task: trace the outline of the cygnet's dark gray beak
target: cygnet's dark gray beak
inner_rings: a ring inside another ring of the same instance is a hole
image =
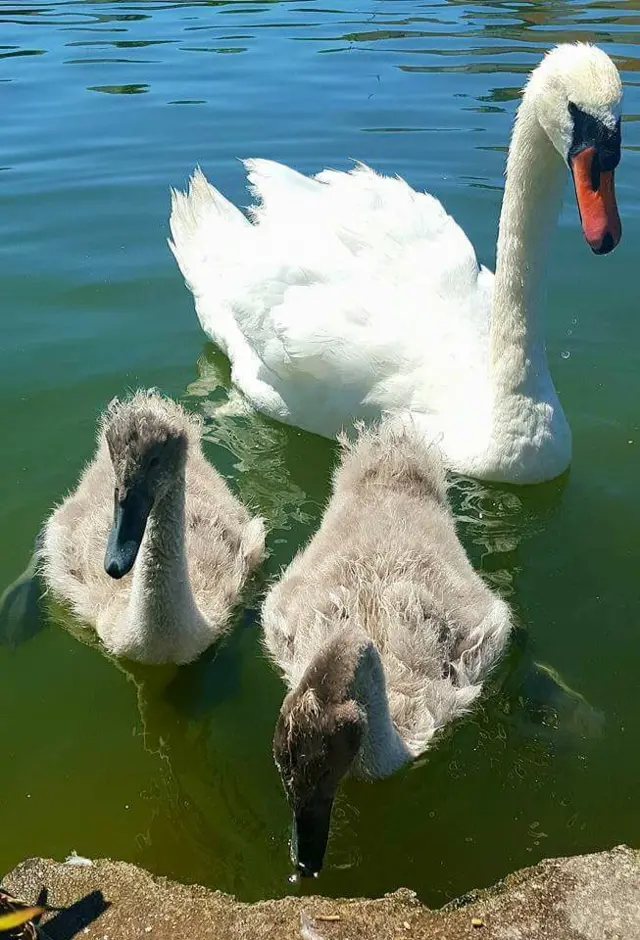
[[[152,503],[152,499],[146,486],[141,485],[130,487],[123,496],[116,490],[114,498],[114,518],[106,549],[104,564],[106,574],[115,579],[120,579],[131,571],[136,559],[144,534]]]
[[[328,841],[333,802],[333,798],[315,800],[294,814],[291,844],[291,857],[297,873],[303,877],[312,877],[318,874],[322,869]]]

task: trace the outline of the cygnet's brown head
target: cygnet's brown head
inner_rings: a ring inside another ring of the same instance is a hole
[[[276,726],[273,743],[274,756],[293,815],[291,857],[297,873],[303,876],[315,876],[322,868],[328,840],[333,802],[340,782],[352,765],[359,751],[366,728],[366,719],[359,705],[349,695],[340,679],[340,669],[332,675],[331,662],[323,657],[311,664],[299,685],[284,700]]]
[[[190,436],[198,433],[196,424],[179,405],[155,392],[136,392],[130,399],[122,401],[115,399],[109,406],[103,417],[101,429],[108,447],[114,470],[114,519],[105,554],[105,570],[112,577],[118,579],[127,574],[134,565],[152,507],[163,498],[177,479],[183,475]]]

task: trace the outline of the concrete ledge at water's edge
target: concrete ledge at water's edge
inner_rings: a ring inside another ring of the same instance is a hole
[[[436,912],[424,907],[410,891],[403,889],[379,899],[334,900],[317,897],[292,898],[244,904],[223,893],[196,886],[187,886],[154,876],[130,864],[103,860],[84,866],[37,859],[24,862],[3,880],[4,888],[32,903],[46,888],[48,905],[71,909],[46,915],[41,925],[49,940],[69,940],[73,937],[94,940],[262,940],[456,940],[640,940],[640,851],[620,847],[592,855],[548,860],[512,875],[490,889],[474,892]],[[310,919],[301,934],[301,913]]]

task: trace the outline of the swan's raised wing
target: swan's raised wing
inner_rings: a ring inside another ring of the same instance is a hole
[[[452,405],[451,388],[458,372],[481,360],[487,323],[487,292],[474,250],[463,231],[431,195],[415,192],[402,179],[383,177],[361,164],[348,173],[325,171],[313,180],[281,165],[265,161],[248,161],[249,182],[257,203],[249,211],[253,225],[200,176],[195,179],[187,196],[175,195],[172,228],[175,255],[194,293],[202,325],[230,355],[236,380],[244,388],[242,369],[252,370],[283,397],[289,414],[315,412],[319,432],[329,433],[360,406],[391,407],[398,401],[410,408],[415,393],[430,401],[416,401],[414,406],[439,411],[440,402]]]
[[[436,241],[444,236],[456,239],[458,259],[476,262],[473,248],[463,231],[446,212],[440,202],[430,194],[417,192],[399,177],[385,177],[363,164],[358,164],[349,172],[325,170],[313,178],[306,177],[286,166],[268,160],[246,160],[249,187],[257,203],[249,210],[253,220],[266,226],[299,225],[302,219],[318,233],[333,233],[356,255],[375,246],[391,251],[423,240]]]

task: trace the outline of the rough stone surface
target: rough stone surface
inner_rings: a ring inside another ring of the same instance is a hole
[[[227,895],[197,886],[185,886],[152,875],[129,864],[104,860],[81,866],[38,859],[23,862],[3,882],[11,892],[33,902],[46,888],[48,904],[67,909],[47,916],[41,925],[51,940],[67,940],[75,936],[88,940],[424,940],[608,940],[640,940],[640,852],[620,846],[608,852],[572,858],[548,860],[513,875],[489,890],[472,893],[436,912],[426,909],[406,888],[376,900],[334,900],[315,897],[291,898],[243,905]],[[301,933],[301,913],[311,919]]]

